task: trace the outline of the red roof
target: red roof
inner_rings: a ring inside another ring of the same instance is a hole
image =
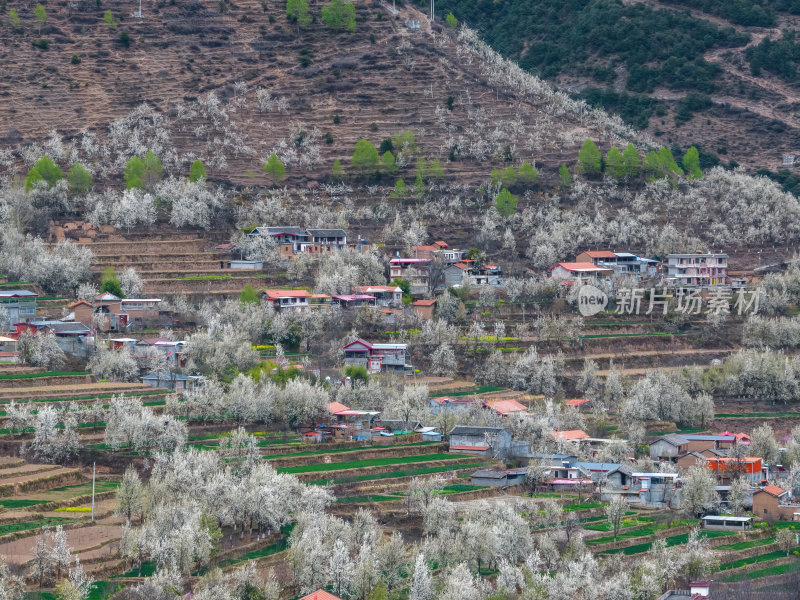
[[[587,433],[582,430],[567,430],[565,431],[555,431],[554,436],[559,439],[567,440],[584,439],[591,437]]]
[[[299,599],[300,600],[341,600],[341,599],[321,589],[316,591]]]
[[[588,262],[561,262],[550,268],[551,271],[557,267],[560,267],[569,272],[582,273],[612,273],[611,269],[600,267]]]
[[[436,241],[435,240],[434,245],[438,246],[442,248],[448,248],[449,246],[446,242],[442,241]]]
[[[71,308],[75,307],[79,305],[84,304],[91,307],[92,305],[88,301],[84,300],[80,300],[67,305]]]
[[[771,484],[759,490],[769,494],[775,497],[778,497],[786,492],[786,491],[779,487],[773,484]]]
[[[336,413],[349,410],[349,407],[339,402],[334,401],[328,404],[328,409],[331,414],[336,414]]]
[[[234,248],[234,244],[230,243],[222,243],[215,246],[215,249],[221,250],[228,249],[232,249]]]
[[[436,303],[436,299],[420,299],[422,300],[417,300],[412,303],[415,306],[432,306]]]
[[[357,339],[350,343],[346,345],[345,345],[343,349],[346,349],[355,344],[361,344],[368,348],[368,349],[372,350],[373,348],[372,344],[361,338],[357,338]]]
[[[449,448],[450,450],[473,451],[485,451],[491,448],[488,446],[450,446]]]
[[[439,246],[433,245],[422,245],[418,246],[413,246],[412,250],[416,251],[433,252],[440,250]]]
[[[518,402],[512,399],[513,400],[506,400],[488,401],[484,404],[499,414],[503,415],[514,412],[518,412],[527,410],[525,406]]]
[[[308,298],[312,295],[306,290],[285,290],[269,289],[264,291],[269,299],[292,298]]]
[[[375,291],[383,291],[394,292],[400,289],[398,286],[384,285],[370,285],[368,286],[357,286],[356,289],[359,293],[369,293]]]
[[[576,399],[572,399],[565,402],[566,407],[567,406],[576,407],[581,406],[590,402],[590,399],[582,398],[578,398]]]
[[[467,270],[471,269],[471,266],[463,263],[456,263],[454,266],[463,270]]]
[[[583,252],[587,255],[593,258],[615,258],[616,255],[613,252],[605,250],[606,251],[589,251]]]

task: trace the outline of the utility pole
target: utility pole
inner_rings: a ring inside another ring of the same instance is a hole
[[[139,8],[137,12],[134,12],[134,17],[138,18],[142,18],[142,0],[139,0]]]
[[[435,9],[435,0],[431,0],[431,16],[430,20],[432,24],[435,18],[434,7]]]
[[[95,497],[95,482],[96,468],[96,464],[94,461],[93,464],[92,490],[91,514],[91,521],[94,521]]]

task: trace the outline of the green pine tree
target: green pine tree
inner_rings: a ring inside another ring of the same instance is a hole
[[[127,189],[140,189],[144,187],[145,171],[145,163],[140,157],[134,156],[127,161],[124,171],[124,176]]]
[[[458,25],[458,19],[454,16],[452,12],[448,13],[445,19],[446,25],[448,28],[455,29]]]
[[[336,159],[333,164],[332,169],[332,176],[336,179],[342,179],[344,175],[344,170],[339,159]]]
[[[419,199],[420,199],[424,196],[426,191],[426,187],[421,173],[418,169],[414,185],[414,196]]]
[[[198,159],[191,164],[189,178],[190,182],[194,183],[202,179],[206,180],[206,171],[204,165],[202,161]]]
[[[623,158],[622,154],[616,146],[613,146],[607,153],[605,161],[606,167],[606,173],[610,174],[617,179],[621,179],[625,173],[623,166]]]
[[[241,303],[246,304],[258,304],[259,300],[258,296],[256,292],[250,284],[248,284],[241,290],[239,299]]]
[[[699,153],[696,147],[692,146],[687,151],[682,160],[683,166],[688,178],[692,179],[701,178],[702,176],[702,172],[700,165]]]
[[[384,170],[389,173],[397,172],[396,160],[394,156],[391,152],[387,150],[381,157],[381,164]]]
[[[346,3],[341,0],[331,0],[330,4],[322,8],[321,13],[321,19],[323,23],[331,29],[342,30],[353,32],[356,30],[355,9],[352,3],[348,2]]]
[[[61,168],[57,165],[48,156],[42,156],[35,164],[26,177],[25,184],[26,191],[31,191],[39,181],[45,181],[47,185],[48,189],[53,187],[63,176]]]
[[[378,171],[379,159],[378,152],[374,145],[369,140],[361,139],[355,145],[351,160],[352,167],[357,174],[361,176],[370,176],[374,174]]]
[[[280,161],[275,153],[272,152],[263,168],[264,171],[269,174],[273,181],[277,183],[283,180],[286,175],[285,165]]]
[[[581,148],[578,154],[578,169],[587,176],[596,176],[602,173],[602,156],[596,145],[592,140],[587,138]]]
[[[517,196],[510,193],[507,189],[503,188],[495,198],[494,204],[497,211],[502,217],[509,217],[515,213],[516,211],[518,200]]]
[[[538,179],[539,174],[536,168],[532,166],[529,162],[525,161],[520,166],[518,170],[517,176],[520,183],[529,184],[535,183]]]
[[[641,168],[641,158],[636,148],[629,142],[622,154],[623,162],[623,168],[624,176],[630,178],[638,176]]]
[[[309,8],[306,0],[287,0],[286,5],[286,13],[289,21],[297,24],[300,29],[307,27],[311,22],[311,16],[309,13]]]
[[[396,198],[405,198],[408,194],[407,186],[402,178],[401,178],[396,181],[395,186],[391,194],[391,197]]]
[[[572,176],[566,164],[562,164],[559,170],[559,175],[561,182],[562,186],[567,187],[571,185],[572,181]]]
[[[106,292],[110,293],[120,298],[125,298],[117,275],[113,267],[109,265],[110,266],[105,267],[101,276],[101,284],[99,290],[101,293]]]
[[[82,196],[90,191],[93,183],[93,177],[90,171],[84,167],[81,163],[75,163],[67,174],[67,178],[70,194],[78,196]]]

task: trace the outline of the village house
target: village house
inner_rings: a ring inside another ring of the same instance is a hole
[[[344,308],[359,308],[363,306],[376,306],[376,297],[368,294],[350,294],[348,295],[339,295],[331,296],[331,304],[337,304]]]
[[[715,515],[708,515],[701,518],[700,520],[704,529],[717,530],[742,531],[751,530],[753,525],[753,517],[744,517]]]
[[[378,305],[386,307],[397,307],[402,306],[402,290],[400,287],[391,285],[371,285],[367,286],[356,286],[354,293],[370,295],[374,297]]]
[[[693,254],[667,254],[667,275],[665,279],[666,284],[671,286],[707,289],[732,284],[727,274],[728,262],[728,255],[697,251]]]
[[[739,476],[743,477],[751,483],[759,483],[766,476],[761,457],[745,457],[740,459],[727,457],[715,457],[706,459],[706,467],[717,475],[721,482],[725,483]]]
[[[412,251],[414,254],[414,258],[427,259],[442,258],[446,264],[452,264],[461,261],[466,251],[454,248],[450,248],[446,242],[442,241],[436,241],[429,245],[412,246]]]
[[[512,446],[512,434],[503,428],[456,425],[449,433],[449,452],[471,454],[485,456],[505,456],[509,454]]]
[[[149,374],[141,377],[142,383],[154,387],[168,389],[174,392],[179,393],[190,392],[200,388],[202,384],[202,378],[198,376],[192,376],[170,372],[163,372],[156,374]]]
[[[310,305],[311,293],[306,290],[292,290],[268,289],[263,292],[269,302],[274,306],[276,310],[304,310],[308,309]]]
[[[23,333],[28,333],[32,335],[49,332],[54,334],[57,344],[65,353],[85,358],[89,356],[94,349],[94,334],[93,330],[78,322],[72,322],[52,320],[48,321],[33,321],[15,324],[17,336]]]
[[[576,399],[571,399],[564,402],[565,406],[579,410],[584,411],[592,408],[592,403],[590,399],[584,398],[574,398]]]
[[[652,460],[659,461],[665,459],[674,460],[679,456],[689,451],[689,441],[685,438],[676,434],[668,434],[657,439],[650,443],[650,448],[649,453]]]
[[[36,301],[38,294],[34,292],[26,290],[0,290],[0,305],[8,311],[9,321],[12,326],[17,323],[31,321],[36,319],[36,310],[37,306]]]
[[[428,400],[427,404],[432,414],[436,415],[442,413],[454,412],[460,410],[468,410],[476,401],[466,396],[453,398],[447,397],[442,397],[432,398]]]
[[[561,262],[550,268],[550,275],[553,280],[587,284],[610,278],[614,274],[611,268],[597,266],[589,262]]]
[[[690,468],[699,464],[705,465],[707,457],[701,453],[692,451],[681,455],[674,461],[679,471],[684,472]]]
[[[436,299],[422,299],[412,302],[412,308],[416,314],[425,319],[432,319],[434,314],[436,303]]]
[[[715,435],[693,434],[682,434],[681,437],[685,438],[689,443],[686,451],[701,451],[711,449],[726,453],[731,447],[737,443],[737,438],[733,435]]]
[[[471,474],[469,482],[473,485],[481,485],[499,487],[503,487],[524,484],[526,476],[526,469],[508,469],[504,470],[486,469],[479,469]]]
[[[390,280],[401,279],[408,281],[410,285],[410,293],[413,295],[420,295],[424,294],[428,291],[430,281],[431,259],[424,259],[395,257],[390,260]]]
[[[506,417],[515,415],[519,416],[527,414],[527,407],[512,399],[506,400],[488,400],[483,403],[483,408],[490,410],[500,417]]]
[[[620,277],[624,276],[633,277],[639,279],[656,276],[658,271],[658,260],[643,258],[631,253],[604,250],[602,251],[584,251],[575,258],[575,263],[590,263],[598,267],[611,269],[614,277]]]
[[[612,478],[613,483],[607,482],[601,490],[601,501],[608,502],[615,496],[621,496],[629,503],[642,505],[653,508],[659,508],[668,507],[675,503],[678,497],[678,489],[676,485],[678,475],[673,473],[647,472],[636,472],[628,473],[627,469],[617,477]]]
[[[347,237],[345,231],[341,229],[307,229],[307,233],[312,247],[307,251],[318,254],[335,252],[343,250],[347,247]]]
[[[403,373],[410,369],[411,365],[406,365],[407,344],[374,344],[360,338],[344,346],[345,366],[364,366],[369,373],[388,372],[396,372]]]
[[[690,582],[688,590],[669,590],[657,598],[657,600],[711,600],[710,586],[710,582]]]
[[[800,520],[800,504],[792,503],[789,491],[783,489],[775,485],[768,485],[753,492],[753,497],[752,512],[755,516],[771,523],[778,520],[791,521]]]
[[[280,253],[283,258],[290,258],[296,254],[304,252],[309,243],[309,236],[302,228],[295,226],[261,226],[254,229],[247,235],[251,237],[264,236],[268,236],[272,238],[278,246]]]
[[[498,286],[502,283],[502,270],[499,266],[493,265],[477,266],[474,261],[461,259],[461,261],[447,267],[444,271],[444,283],[446,287],[451,287],[462,284],[466,276],[468,278],[470,286],[479,286],[483,285]]]

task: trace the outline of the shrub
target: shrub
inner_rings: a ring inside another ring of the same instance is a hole
[[[352,3],[348,2],[346,3],[341,0],[331,0],[330,4],[322,9],[321,14],[322,22],[331,29],[342,30],[353,32],[356,30],[355,13],[355,9]]]
[[[73,65],[77,65],[81,63],[81,58],[77,55],[73,55],[71,61],[71,62]]]
[[[448,13],[445,20],[447,27],[454,29],[458,26],[458,20],[451,12],[449,13]]]
[[[43,50],[47,50],[49,47],[49,41],[45,39],[39,39],[32,42],[33,46]]]
[[[123,31],[120,35],[119,38],[119,42],[126,48],[130,46],[131,40],[130,36],[128,32]]]

